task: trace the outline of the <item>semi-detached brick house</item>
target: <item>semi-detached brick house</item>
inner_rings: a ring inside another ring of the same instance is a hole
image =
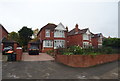
[[[68,31],[67,38],[67,45],[68,47],[73,46],[75,45],[80,46],[83,48],[87,48],[93,46],[91,47],[97,48],[102,46],[102,36],[103,38],[102,34],[94,34],[90,32],[89,28],[84,29],[80,29],[78,28],[78,24],[76,24],[75,28],[69,32]]]
[[[3,46],[2,43],[2,41],[5,37],[6,39],[8,35],[8,31],[3,27],[4,26],[0,24],[0,53]]]
[[[96,48],[98,48],[102,47],[102,44],[104,37],[102,34],[103,33],[99,33],[97,34],[93,34],[92,37],[92,46]]]
[[[8,32],[0,23],[0,41],[1,43],[3,38],[8,36]]]
[[[46,52],[46,51],[55,49],[60,48],[58,47],[64,48],[68,45],[66,44],[67,36],[67,30],[62,23],[60,23],[57,25],[49,23],[48,24],[41,28],[37,35],[39,39],[41,44],[41,49],[40,47],[41,51],[42,52]]]
[[[7,38],[9,33],[8,32],[0,23],[0,53],[1,51],[4,47],[11,46],[15,49],[14,50],[15,52],[18,44],[16,41],[12,40],[8,40]]]

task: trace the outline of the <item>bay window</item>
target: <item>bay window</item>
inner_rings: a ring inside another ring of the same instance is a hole
[[[65,46],[65,40],[54,40],[54,48],[64,48]]]
[[[53,41],[51,40],[44,40],[43,43],[43,47],[53,47]]]

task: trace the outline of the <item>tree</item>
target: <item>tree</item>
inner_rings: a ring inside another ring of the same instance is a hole
[[[19,37],[18,33],[17,33],[13,31],[14,32],[12,32],[8,34],[8,38],[9,40],[13,40],[18,42],[19,41]]]
[[[31,39],[31,37],[33,33],[32,29],[31,28],[27,28],[25,25],[23,28],[18,31],[20,39],[19,43],[21,44],[19,45],[26,46]]]
[[[104,38],[103,45],[103,46],[116,48],[120,48],[120,38],[106,38],[105,40]]]
[[[38,27],[37,29],[33,30],[33,39],[36,39],[37,37],[37,35],[39,31]]]

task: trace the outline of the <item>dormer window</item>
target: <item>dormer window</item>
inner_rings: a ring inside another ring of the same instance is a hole
[[[45,30],[45,37],[50,37],[50,30]]]

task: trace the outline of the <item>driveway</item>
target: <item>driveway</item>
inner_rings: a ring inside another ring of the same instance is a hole
[[[22,57],[22,61],[48,61],[53,60],[55,59],[51,56],[45,53],[39,53],[39,55],[30,55],[27,53],[23,53]]]
[[[3,70],[2,73],[3,73],[2,75],[3,79],[118,79],[118,61],[113,62],[105,64],[99,65],[93,67],[85,68],[75,68],[64,65],[60,63],[58,63],[54,61],[23,61],[21,62],[3,62],[3,68],[2,66]]]

